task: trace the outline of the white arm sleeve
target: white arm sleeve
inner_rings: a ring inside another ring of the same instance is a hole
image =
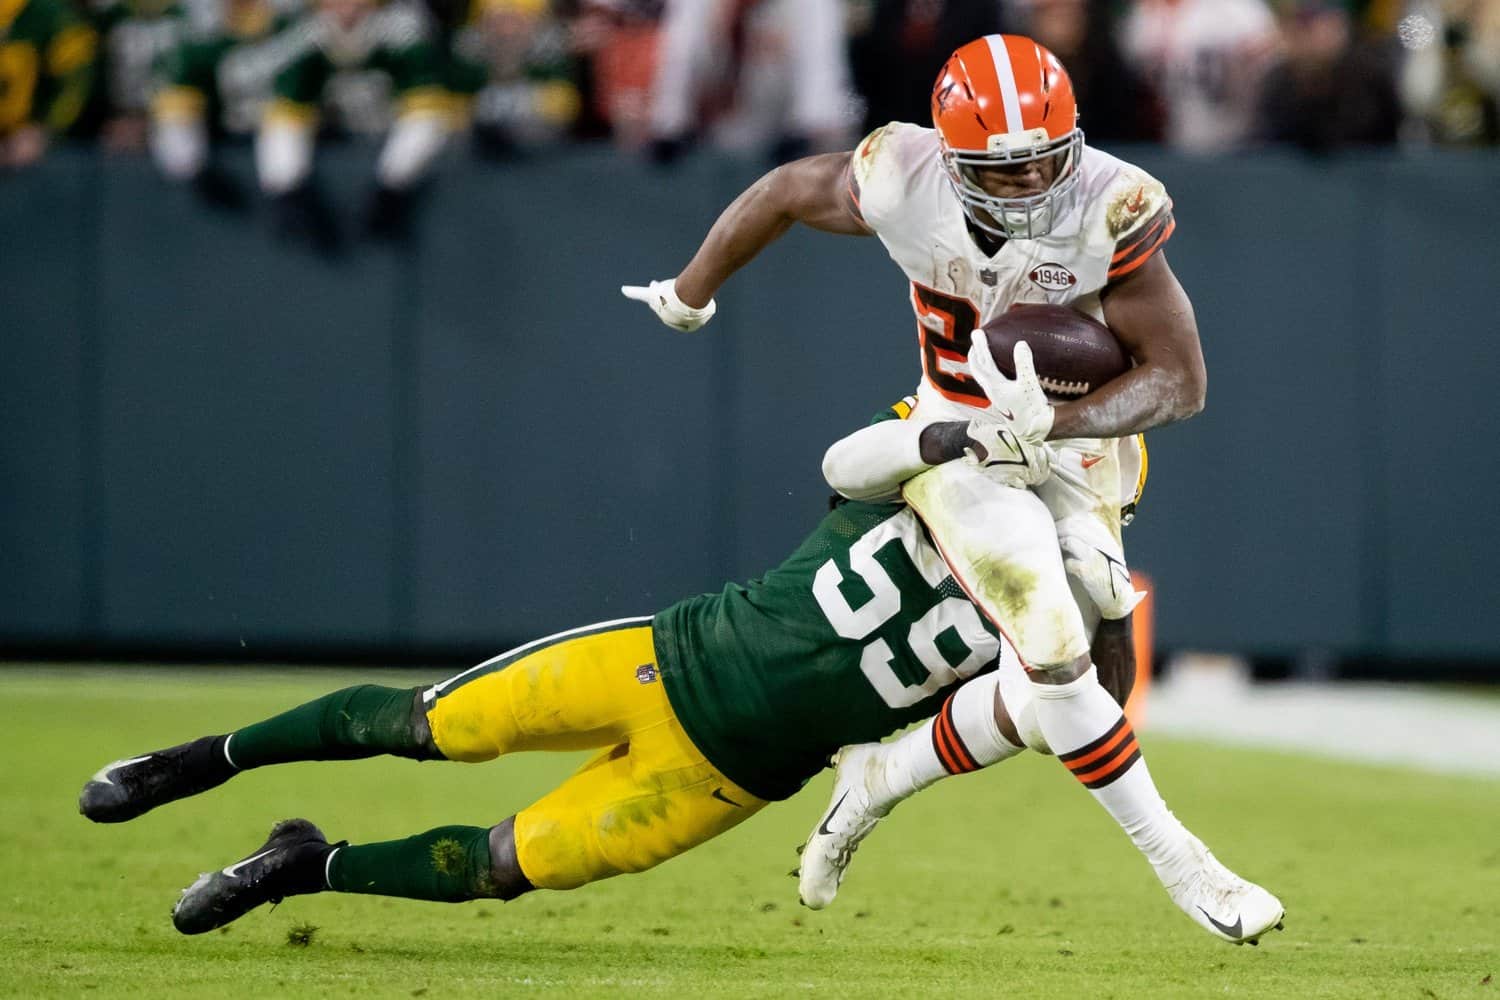
[[[189,181],[202,170],[207,157],[208,143],[206,126],[202,118],[190,120],[157,120],[153,123],[149,137],[150,151],[158,167],[167,178],[174,181]]]
[[[379,182],[386,187],[401,190],[407,189],[420,180],[445,145],[449,130],[446,116],[429,112],[412,112],[398,118],[392,126],[379,158],[376,171]]]
[[[287,193],[303,182],[311,171],[315,138],[313,126],[281,120],[269,120],[261,125],[255,140],[255,155],[257,172],[262,190],[268,195],[275,196]]]
[[[886,421],[868,426],[841,439],[829,448],[822,463],[822,470],[828,485],[850,500],[874,500],[894,498],[906,480],[932,467],[920,458],[919,436],[927,424],[908,419]]]

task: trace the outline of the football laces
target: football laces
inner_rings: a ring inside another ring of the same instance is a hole
[[[1072,380],[1062,380],[1038,375],[1038,381],[1044,391],[1055,395],[1068,396],[1083,396],[1090,390],[1088,381]]]

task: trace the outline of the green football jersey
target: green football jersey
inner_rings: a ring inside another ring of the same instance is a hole
[[[681,724],[695,744],[724,775],[758,797],[773,800],[791,796],[844,744],[875,741],[906,725],[935,713],[949,688],[995,666],[1001,646],[995,632],[965,597],[916,516],[906,505],[845,502],[838,506],[785,562],[758,580],[680,602],[656,615],[652,623],[661,677]]]
[[[218,24],[188,33],[162,61],[160,72],[163,84],[154,101],[156,113],[166,117],[203,117],[214,127],[230,134],[248,134],[253,132],[271,95],[273,80],[291,56],[286,45],[278,41],[277,33],[287,25],[287,19],[265,4],[237,24]]]
[[[287,32],[290,57],[275,77],[274,96],[293,105],[317,106],[325,96],[325,91],[336,76],[348,78],[367,71],[388,77],[390,93],[405,105],[413,100],[442,99],[439,61],[430,24],[418,7],[399,3],[375,10],[351,32],[340,32],[314,14],[305,18]]]
[[[156,71],[161,61],[177,46],[188,26],[185,8],[170,0],[96,0],[92,5],[92,19],[101,39],[101,59],[95,100],[102,103],[102,113],[109,117],[146,112],[158,83]]]
[[[0,0],[0,136],[34,121],[58,132],[70,126],[82,109],[92,83],[97,38],[93,30],[80,19],[65,0]]]

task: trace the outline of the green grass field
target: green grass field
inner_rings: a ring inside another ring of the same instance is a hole
[[[0,778],[0,840],[4,845],[0,946],[0,994],[7,996],[691,996],[875,996],[1500,998],[1500,782],[1442,777],[1146,738],[1152,770],[1175,810],[1233,867],[1278,892],[1288,907],[1287,928],[1252,950],[1215,942],[1176,911],[1122,835],[1055,761],[1027,758],[941,785],[900,809],[862,850],[836,906],[818,914],[796,905],[793,849],[824,806],[828,777],[706,847],[651,872],[559,894],[536,893],[511,904],[485,901],[457,906],[331,895],[293,899],[200,939],[177,936],[167,915],[177,892],[201,871],[247,854],[278,818],[306,815],[336,839],[384,840],[448,823],[490,824],[521,807],[576,765],[576,759],[535,755],[478,766],[388,760],[298,765],[249,773],[220,789],[119,826],[94,826],[76,814],[76,791],[107,760],[243,724],[352,681],[351,673],[0,668],[0,726],[8,753]],[[305,945],[288,941],[306,926],[317,928]]]

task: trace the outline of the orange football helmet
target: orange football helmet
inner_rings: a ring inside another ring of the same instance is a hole
[[[944,168],[968,218],[979,228],[994,235],[1008,238],[1029,239],[1044,236],[1065,213],[1078,183],[1084,133],[1077,126],[1077,106],[1070,77],[1054,53],[1024,36],[993,34],[971,41],[954,51],[935,82],[931,106],[934,125],[940,137]],[[979,169],[1041,160],[1057,156],[1058,166],[1051,185],[1042,194],[1004,199],[987,193],[979,182]]]

